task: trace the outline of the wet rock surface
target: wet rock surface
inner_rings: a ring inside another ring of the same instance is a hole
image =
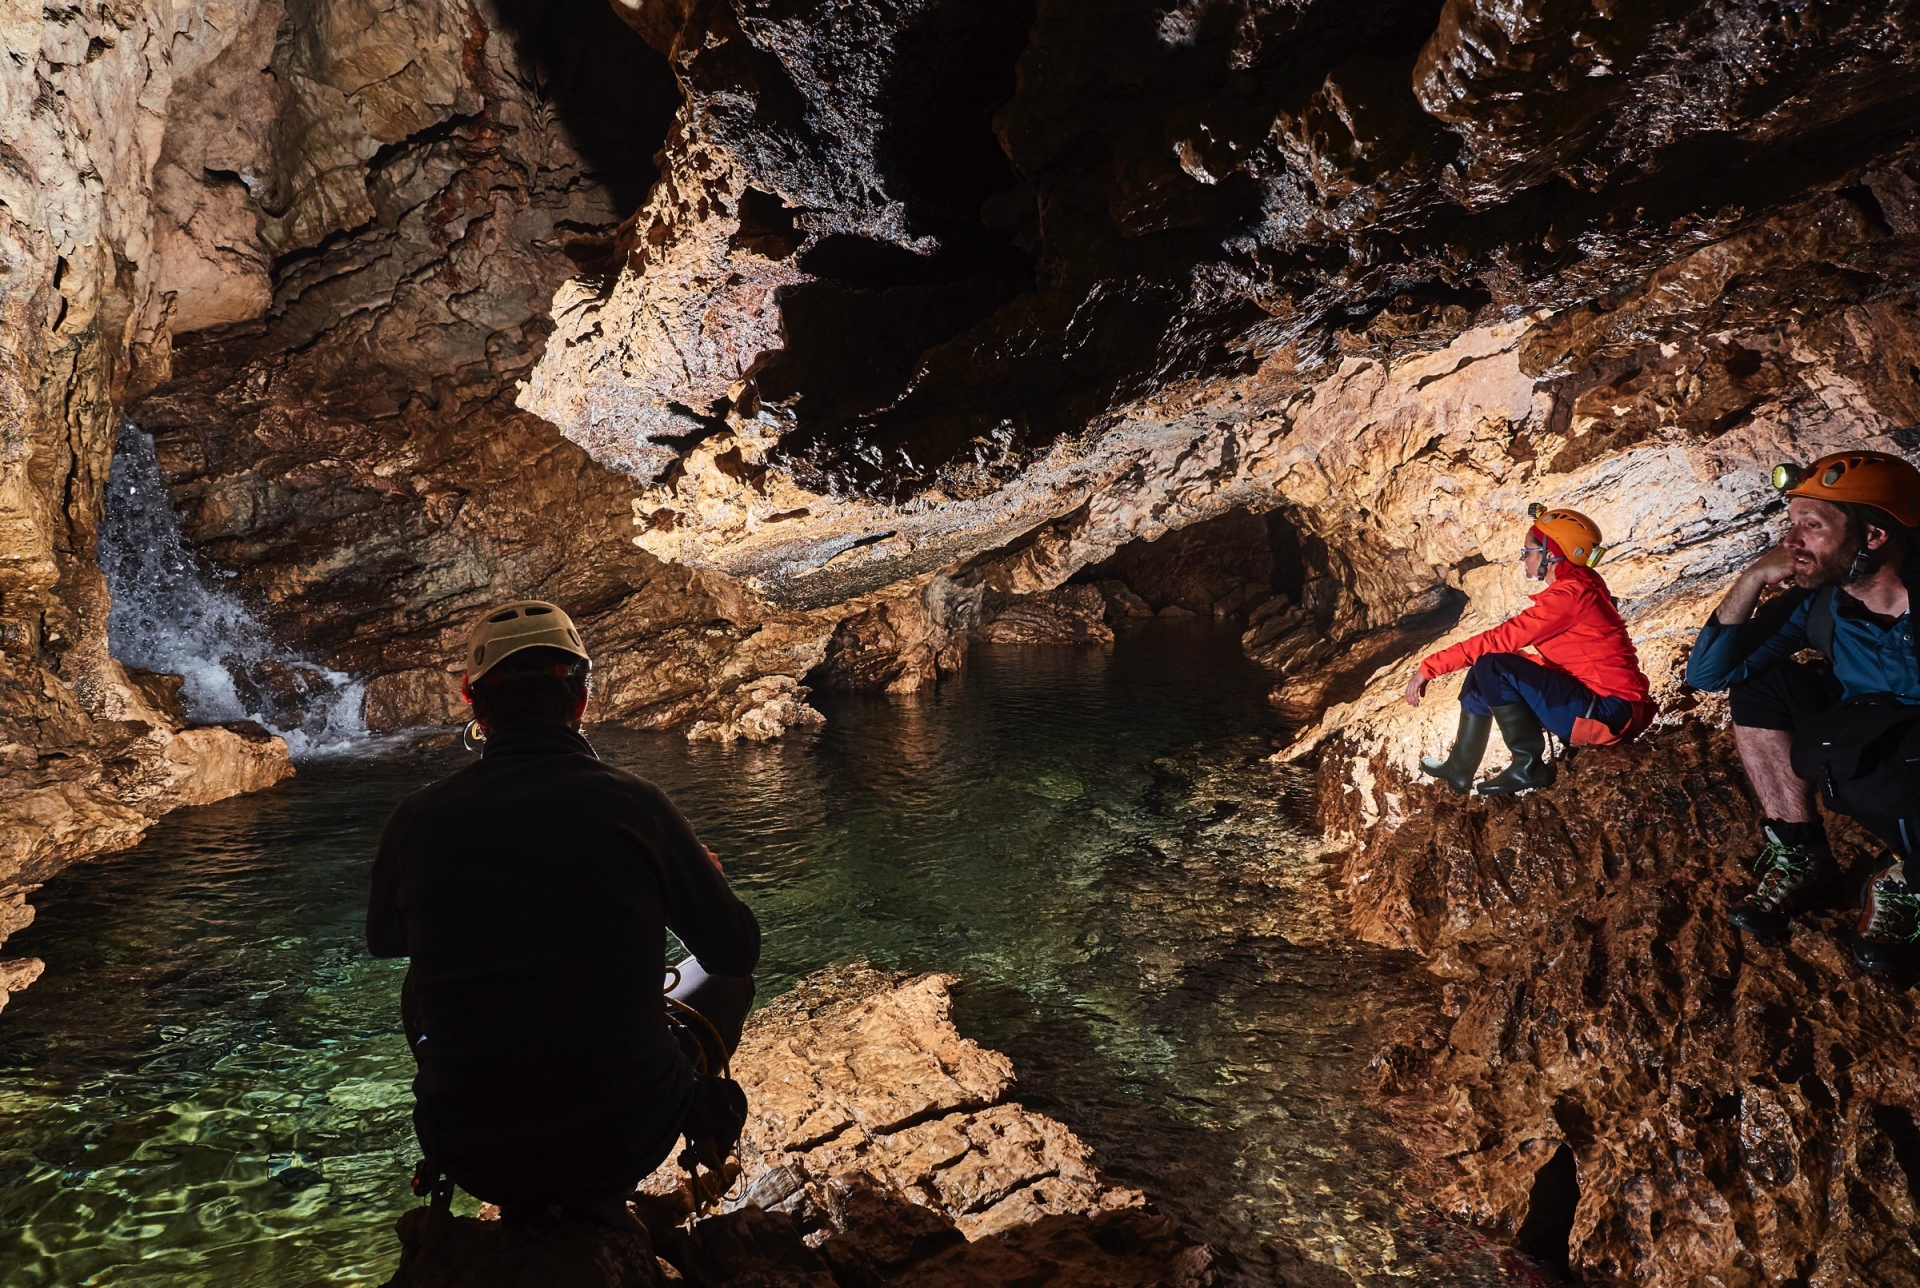
[[[423,1209],[401,1218],[403,1262],[391,1285],[467,1284],[637,1285],[679,1281],[705,1285],[1050,1284],[1196,1288],[1217,1282],[1214,1252],[1147,1207],[1142,1195],[1102,1178],[1088,1149],[1066,1127],[1011,1100],[1014,1073],[1007,1058],[961,1037],[951,1022],[948,977],[895,975],[859,963],[818,973],[754,1015],[732,1067],[748,1095],[751,1115],[738,1153],[742,1172],[717,1212],[689,1219],[684,1177],[671,1162],[641,1186],[631,1230],[604,1230],[581,1223],[538,1229],[473,1218],[433,1218]]]
[[[1777,941],[1742,934],[1725,913],[1753,885],[1744,863],[1759,848],[1758,815],[1741,781],[1728,733],[1692,721],[1624,747],[1585,749],[1562,768],[1558,785],[1516,800],[1462,802],[1429,785],[1397,784],[1409,797],[1408,819],[1396,830],[1377,824],[1345,863],[1344,890],[1356,928],[1373,941],[1419,949],[1444,985],[1444,1001],[1427,1032],[1392,1043],[1375,1060],[1380,1087],[1441,1207],[1571,1268],[1581,1282],[1758,1285],[1792,1281],[1897,1284],[1920,1281],[1914,1205],[1920,1158],[1913,1148],[1920,1070],[1908,1035],[1919,1017],[1909,978],[1871,978],[1853,966],[1847,945],[1850,911],[1807,916]],[[1863,877],[1878,849],[1842,819],[1832,827],[1840,860]],[[1333,827],[1359,827],[1351,792],[1322,780]]]

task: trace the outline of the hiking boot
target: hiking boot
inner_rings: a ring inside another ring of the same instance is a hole
[[[1876,972],[1894,969],[1912,964],[1920,954],[1920,898],[1906,885],[1903,862],[1889,859],[1869,878],[1861,893],[1859,918],[1852,944],[1854,959],[1863,969]]]
[[[1839,875],[1822,831],[1815,824],[1784,825],[1769,821],[1763,828],[1767,843],[1755,860],[1753,871],[1760,878],[1757,889],[1731,909],[1730,918],[1738,928],[1754,934],[1777,934],[1785,931],[1792,917],[1829,904]]]
[[[1492,707],[1492,715],[1512,756],[1510,765],[1498,774],[1478,784],[1477,791],[1484,795],[1512,795],[1522,791],[1550,786],[1555,778],[1555,769],[1545,758],[1546,744],[1545,730],[1530,706],[1525,703],[1513,703]]]
[[[1463,705],[1460,712],[1459,723],[1452,749],[1445,760],[1422,758],[1420,768],[1423,773],[1440,779],[1450,787],[1455,794],[1464,796],[1470,793],[1488,741],[1492,719],[1490,715],[1468,711]]]

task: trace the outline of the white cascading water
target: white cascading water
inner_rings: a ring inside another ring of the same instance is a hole
[[[112,598],[107,631],[112,652],[126,666],[184,676],[181,698],[188,716],[202,722],[253,720],[285,738],[294,757],[345,751],[367,738],[362,716],[365,682],[305,659],[278,643],[238,597],[215,584],[221,575],[184,546],[172,501],[161,476],[152,439],[128,419],[119,426],[100,538],[100,561]]]

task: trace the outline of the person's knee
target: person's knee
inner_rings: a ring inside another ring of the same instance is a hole
[[[1732,722],[1737,728],[1791,732],[1794,726],[1790,707],[1782,701],[1777,684],[1766,683],[1763,677],[1738,683],[1728,688],[1729,710]]]
[[[1472,665],[1471,670],[1475,678],[1483,682],[1496,681],[1511,672],[1513,662],[1518,660],[1517,655],[1506,653],[1490,653],[1481,656]]]

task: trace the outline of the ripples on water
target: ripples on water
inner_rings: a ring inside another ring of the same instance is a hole
[[[603,755],[668,787],[715,850],[766,928],[763,997],[830,961],[863,954],[893,967],[957,971],[962,1031],[1013,1056],[1025,1101],[1067,1120],[1119,1178],[1147,1189],[1203,1236],[1233,1249],[1252,1280],[1303,1268],[1310,1283],[1508,1283],[1534,1278],[1513,1255],[1409,1207],[1393,1187],[1399,1147],[1364,1102],[1365,1066],[1382,1025],[1429,1001],[1426,978],[1405,959],[1339,942],[1333,903],[1310,837],[1306,777],[1262,761],[1280,737],[1263,699],[1266,682],[1225,635],[1154,625],[1108,653],[1072,649],[976,650],[968,674],[919,703],[829,698],[825,730],[769,745],[718,746],[602,728],[592,734]],[[396,1027],[401,964],[369,960],[360,947],[365,886],[376,834],[396,798],[465,761],[444,739],[361,759],[312,763],[282,788],[163,819],[139,848],[70,871],[36,896],[41,918],[8,949],[46,958],[50,969],[0,1020],[0,1284],[279,1285],[383,1282],[395,1259],[390,1220],[411,1203],[410,1061]]]

